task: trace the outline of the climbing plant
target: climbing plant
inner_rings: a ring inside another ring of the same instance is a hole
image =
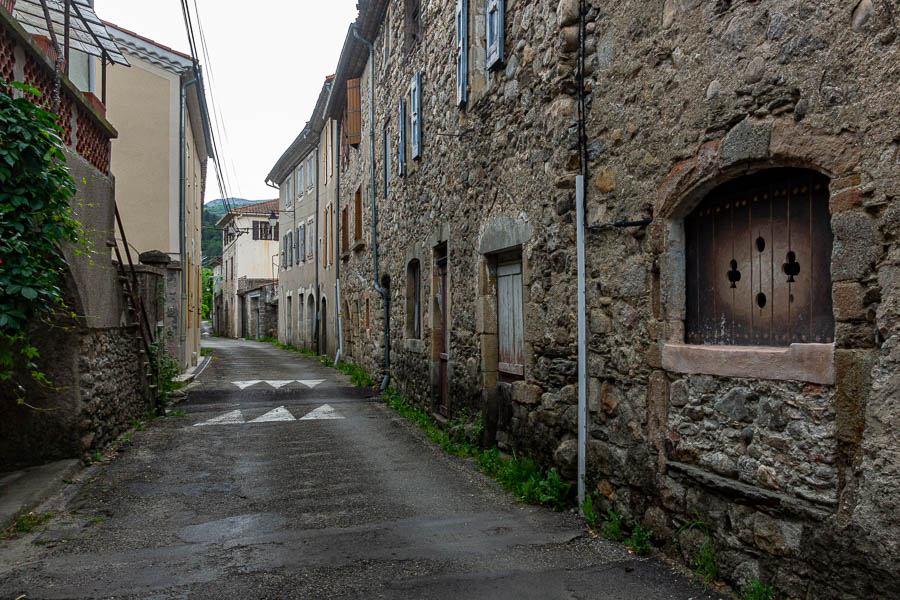
[[[79,253],[87,251],[87,243],[82,226],[75,217],[71,204],[76,188],[68,169],[56,115],[22,97],[16,97],[14,89],[40,96],[39,90],[17,83],[0,81],[0,386],[14,384],[20,404],[24,402],[24,388],[18,378],[25,376],[44,384],[50,383],[35,362],[39,351],[32,345],[29,332],[33,323],[65,310],[61,282],[67,264],[59,244],[71,242]]]

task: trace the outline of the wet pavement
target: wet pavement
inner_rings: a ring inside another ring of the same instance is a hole
[[[634,558],[623,546],[588,537],[579,516],[521,504],[479,472],[472,461],[449,456],[365,390],[352,387],[346,377],[303,356],[264,344],[206,337],[202,345],[213,350],[213,358],[178,408],[187,413],[156,421],[134,434],[109,463],[94,465],[41,509],[55,513],[45,530],[0,542],[0,598],[150,598],[154,599],[343,598],[689,599],[713,598],[658,560]]]

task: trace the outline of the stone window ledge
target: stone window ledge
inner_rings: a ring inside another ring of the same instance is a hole
[[[665,343],[662,350],[662,366],[668,371],[687,374],[699,374],[745,378],[810,382],[816,384],[833,385],[835,378],[834,356],[835,344],[792,344],[786,347],[744,346],[718,346]]]

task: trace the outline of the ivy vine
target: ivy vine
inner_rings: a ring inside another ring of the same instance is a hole
[[[8,83],[0,80],[0,382],[4,387],[13,383],[19,403],[24,403],[23,376],[45,385],[51,384],[37,365],[38,349],[31,344],[30,327],[41,320],[48,322],[53,315],[66,310],[61,283],[67,264],[60,244],[71,243],[83,253],[88,248],[83,228],[75,217],[72,202],[77,189],[68,169],[57,116],[14,92],[18,90],[40,96],[39,90],[19,83]]]

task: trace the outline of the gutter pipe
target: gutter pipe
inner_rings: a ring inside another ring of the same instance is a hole
[[[184,353],[184,343],[186,339],[186,305],[187,301],[186,282],[187,275],[185,237],[186,230],[185,217],[186,193],[186,91],[189,86],[197,84],[197,77],[181,84],[180,95],[180,113],[179,118],[180,128],[179,133],[180,155],[179,217],[179,238],[181,270],[181,316],[179,320],[180,338],[180,349]],[[182,360],[187,360],[186,352]]]
[[[589,418],[587,402],[586,295],[585,224],[585,183],[587,171],[584,83],[585,35],[585,1],[579,0],[579,38],[577,83],[578,87],[579,153],[581,172],[576,178],[576,219],[577,267],[577,323],[578,345],[577,367],[578,373],[577,437],[578,441],[577,472],[577,495],[579,508],[584,502],[586,490],[586,462]]]
[[[343,342],[342,319],[341,301],[340,292],[340,266],[341,260],[340,256],[341,228],[340,195],[340,162],[336,171],[335,182],[335,200],[336,214],[335,259],[336,276],[335,287],[335,309],[338,339],[338,346],[334,361],[334,366],[338,366],[343,354]],[[332,135],[333,147],[332,157],[339,157],[338,150],[339,152],[338,131],[336,134]]]
[[[375,290],[382,296],[384,307],[384,327],[385,349],[384,359],[385,365],[385,374],[380,387],[381,392],[387,389],[390,381],[390,325],[389,321],[390,309],[390,298],[386,289],[380,285],[378,273],[377,235],[376,197],[377,193],[375,175],[375,144],[374,121],[374,84],[375,80],[374,65],[374,48],[371,42],[367,41],[360,34],[355,24],[352,29],[354,37],[368,47],[370,74],[370,97],[369,114],[370,136],[370,151],[372,223],[373,277]]]

